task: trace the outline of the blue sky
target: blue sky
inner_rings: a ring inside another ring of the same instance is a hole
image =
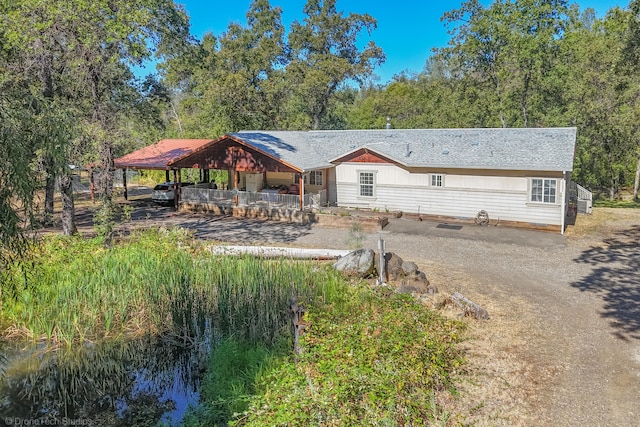
[[[363,0],[337,0],[337,9],[349,13],[367,13],[377,19],[378,27],[370,36],[383,49],[387,57],[386,63],[377,68],[375,72],[380,78],[379,83],[387,83],[394,75],[406,70],[417,72],[421,71],[433,47],[442,47],[446,45],[450,37],[440,19],[444,12],[459,8],[463,0],[401,0],[395,1]],[[224,33],[230,21],[245,24],[245,17],[252,0],[175,0],[185,6],[190,18],[192,28],[191,33],[199,39],[207,32],[218,34]],[[302,10],[305,0],[271,0],[271,6],[280,6],[283,10],[283,21],[286,27],[294,20],[303,20]],[[582,10],[590,7],[595,9],[598,17],[604,16],[609,9],[616,6],[627,8],[629,1],[581,0],[577,2]],[[483,1],[485,5],[492,1]]]

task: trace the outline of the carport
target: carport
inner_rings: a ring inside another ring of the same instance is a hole
[[[127,200],[127,192],[126,173],[127,169],[142,170],[166,170],[166,180],[169,181],[169,171],[173,171],[173,181],[175,185],[175,193],[174,203],[177,209],[180,199],[180,169],[200,169],[204,171],[203,180],[209,182],[208,172],[213,169],[222,170],[227,170],[230,184],[232,183],[234,191],[238,189],[239,177],[240,172],[260,173],[273,172],[281,172],[297,174],[299,182],[298,188],[300,199],[300,210],[302,210],[302,202],[304,194],[304,183],[302,175],[302,170],[279,159],[273,155],[251,146],[232,136],[226,135],[215,140],[207,139],[165,139],[119,158],[114,161],[115,167],[123,170],[124,195]]]
[[[137,170],[165,170],[166,181],[170,182],[170,171],[173,171],[173,182],[176,183],[181,183],[180,170],[173,166],[174,163],[188,156],[197,150],[215,143],[215,140],[207,139],[164,139],[154,144],[147,146],[114,160],[114,167],[117,169],[122,169],[123,175],[124,199],[128,199],[126,175],[128,169]],[[180,186],[175,184],[175,196],[174,203],[176,207],[179,199]],[[204,171],[206,176],[208,171]]]

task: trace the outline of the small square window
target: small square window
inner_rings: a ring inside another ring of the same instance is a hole
[[[444,175],[440,174],[432,174],[431,177],[431,186],[436,187],[443,187],[444,179]]]

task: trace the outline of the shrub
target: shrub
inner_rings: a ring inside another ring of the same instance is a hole
[[[461,366],[462,360],[455,345],[459,340],[462,324],[438,316],[407,296],[383,295],[364,288],[345,288],[342,298],[320,305],[314,305],[309,312],[310,329],[304,337],[305,351],[296,363],[290,361],[282,363],[261,377],[257,389],[265,391],[252,398],[249,410],[232,424],[238,426],[289,425],[428,425],[447,413],[436,404],[435,393],[452,391],[451,375]]]

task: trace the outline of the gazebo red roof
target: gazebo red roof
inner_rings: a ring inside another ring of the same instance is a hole
[[[115,168],[124,169],[157,169],[166,170],[171,169],[172,164],[188,156],[198,150],[217,141],[210,139],[165,139],[153,144],[145,147],[114,160],[114,164]]]

